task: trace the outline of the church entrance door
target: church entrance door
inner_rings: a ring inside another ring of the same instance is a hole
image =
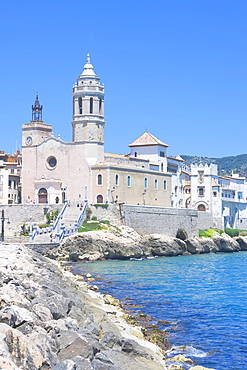
[[[39,188],[38,195],[38,203],[47,203],[48,199],[48,194],[46,189],[45,188],[41,188],[40,190]]]

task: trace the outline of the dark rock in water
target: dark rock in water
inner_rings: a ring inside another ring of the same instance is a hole
[[[242,251],[246,251],[247,249],[247,237],[246,237],[238,236],[240,237],[236,237],[235,239],[238,244],[239,244]]]

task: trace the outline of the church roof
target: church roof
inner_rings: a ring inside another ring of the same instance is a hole
[[[91,63],[90,59],[90,55],[88,52],[87,56],[86,63],[84,66],[83,72],[82,72],[81,76],[89,76],[96,77],[96,75],[94,71],[93,65]]]
[[[142,146],[147,146],[160,145],[166,147],[168,147],[169,146],[148,132],[146,131],[133,142],[130,145],[129,143],[129,147]]]

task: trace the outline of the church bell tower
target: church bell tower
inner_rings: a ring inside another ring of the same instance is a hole
[[[91,147],[92,156],[95,156],[95,150],[92,149],[94,145],[101,146],[103,151],[104,137],[104,86],[100,84],[100,78],[95,74],[93,66],[91,63],[89,53],[87,57],[82,74],[78,77],[76,82],[73,87],[73,123],[72,121],[73,139],[74,142],[82,142],[89,145],[86,146]]]

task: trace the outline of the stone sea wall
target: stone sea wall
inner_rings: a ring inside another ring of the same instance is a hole
[[[156,233],[174,237],[176,236],[178,229],[184,229],[189,237],[194,237],[198,235],[198,229],[201,228],[205,229],[213,227],[213,218],[211,213],[207,212],[198,212],[197,210],[189,209],[179,209],[159,207],[141,206],[123,205],[123,223],[142,234],[151,234]]]

